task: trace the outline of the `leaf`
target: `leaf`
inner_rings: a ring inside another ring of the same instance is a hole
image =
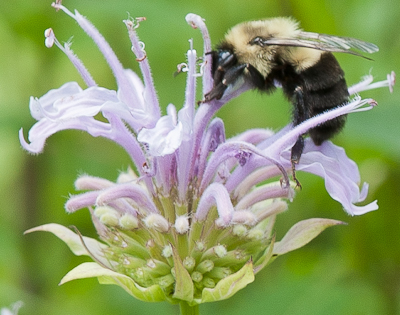
[[[28,230],[23,234],[25,234],[37,231],[42,231],[51,232],[65,243],[75,255],[79,256],[84,255],[89,256],[96,260],[97,260],[106,265],[109,265],[109,263],[104,257],[103,250],[108,247],[95,239],[83,236],[81,237],[69,229],[59,224],[52,223],[43,225]],[[84,244],[81,243],[83,239]]]
[[[171,245],[173,252],[173,256],[175,276],[176,283],[174,292],[173,297],[174,298],[190,302],[193,301],[194,295],[194,287],[192,279],[190,275],[186,269],[183,265],[182,261],[175,247]]]
[[[299,248],[305,245],[317,236],[324,230],[328,227],[335,225],[344,224],[344,222],[330,219],[316,218],[304,220],[297,223],[288,231],[281,241],[277,242],[274,247],[273,254],[276,255],[281,255]]]
[[[50,232],[66,243],[73,253],[78,256],[85,255],[90,256],[90,255],[85,247],[82,243],[81,238],[75,233],[69,229],[61,225],[53,223],[42,225],[28,230],[23,234],[25,234],[37,231],[43,231]],[[90,250],[92,254],[95,251],[108,247],[95,239],[83,236],[84,243]]]
[[[64,276],[60,283],[60,285],[72,280],[97,277],[100,284],[114,284],[119,286],[134,297],[140,300],[150,302],[158,302],[163,301],[167,298],[160,286],[154,285],[147,288],[144,288],[135,283],[133,279],[123,274],[118,273],[112,270],[105,268],[94,262],[86,262],[88,263],[83,263],[73,269]]]
[[[252,282],[254,281],[253,262],[250,260],[237,272],[219,281],[213,289],[209,288],[203,289],[201,301],[195,301],[199,303],[212,302],[227,299],[229,298]]]

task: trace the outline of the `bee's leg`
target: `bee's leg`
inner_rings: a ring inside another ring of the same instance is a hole
[[[234,83],[238,78],[241,74],[242,75],[244,70],[247,66],[247,64],[240,64],[230,68],[227,70],[222,81],[223,84],[227,86]]]
[[[224,93],[228,86],[235,83],[235,82],[242,73],[247,66],[246,64],[240,64],[230,68],[224,72],[226,70],[222,69],[217,69],[217,73],[219,71],[221,76],[223,74],[222,78],[218,77],[219,83],[214,78],[214,86],[212,90],[206,94],[205,94],[203,103],[209,102],[214,99],[221,99]]]
[[[303,94],[303,90],[299,85],[294,91],[294,115],[293,122],[295,126],[301,123],[307,119],[307,113],[304,102]],[[304,140],[303,135],[300,135],[291,150],[291,157],[292,173],[293,179],[296,183],[296,187],[302,188],[301,185],[296,176],[295,166],[299,163],[304,147]]]
[[[293,179],[295,182],[297,187],[301,188],[302,187],[296,176],[296,174],[295,165],[298,164],[303,151],[304,145],[304,139],[302,135],[300,136],[299,136],[295,144],[294,145],[291,150],[291,155],[292,175]]]
[[[252,83],[258,88],[262,90],[266,89],[265,88],[265,84],[266,80],[262,74],[253,66],[251,64],[247,64],[247,67],[246,67]]]
[[[203,100],[198,103],[206,103],[214,99],[221,99],[221,98],[225,91],[227,87],[226,85],[225,85],[221,82],[213,87],[211,91],[204,95],[204,100]]]

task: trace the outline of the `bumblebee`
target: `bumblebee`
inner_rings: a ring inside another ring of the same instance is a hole
[[[272,93],[278,85],[283,88],[284,95],[293,103],[293,126],[297,125],[309,118],[328,110],[345,104],[349,99],[349,94],[343,71],[332,53],[337,52],[347,53],[364,57],[353,49],[367,53],[373,53],[379,50],[376,45],[356,39],[302,31],[297,22],[290,18],[278,17],[264,20],[245,22],[237,25],[228,31],[224,38],[210,54],[212,55],[212,71],[214,82],[212,90],[205,95],[203,102],[224,98],[225,93],[239,88],[245,83],[262,92]],[[316,145],[320,145],[326,140],[330,139],[342,129],[346,120],[346,116],[341,116],[309,129],[308,134]],[[304,148],[304,135],[300,135],[291,150],[291,160],[294,179],[299,187],[300,185],[295,176],[295,165],[298,164]]]

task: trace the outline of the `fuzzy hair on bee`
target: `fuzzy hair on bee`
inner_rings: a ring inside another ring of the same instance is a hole
[[[204,97],[204,103],[223,98],[225,94],[238,89],[245,84],[249,84],[253,88],[263,92],[271,93],[275,90],[277,85],[282,87],[284,94],[293,105],[293,126],[297,125],[308,119],[325,111],[346,104],[349,99],[348,88],[344,77],[344,73],[332,52],[341,52],[361,56],[369,60],[355,50],[367,53],[372,53],[378,51],[378,46],[357,39],[302,31],[299,27],[299,23],[290,18],[284,17],[278,17],[264,20],[245,22],[237,25],[230,29],[215,50],[211,51],[212,59],[213,88]],[[331,138],[343,128],[347,116],[340,116],[308,130],[308,134],[316,145],[320,145],[325,141]],[[304,148],[304,137],[300,135],[291,151],[291,159],[294,181],[301,186],[295,176],[295,165],[298,164]]]

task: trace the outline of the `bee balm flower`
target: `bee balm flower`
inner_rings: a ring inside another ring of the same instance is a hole
[[[287,173],[291,168],[290,151],[298,136],[314,126],[337,116],[370,109],[375,105],[373,100],[356,97],[346,105],[310,119],[295,127],[289,125],[276,134],[266,129],[249,130],[231,139],[226,139],[223,120],[212,117],[229,99],[246,90],[245,86],[231,94],[228,99],[211,101],[196,108],[196,82],[202,76],[204,94],[212,88],[211,67],[211,55],[205,54],[199,66],[197,53],[191,46],[187,54],[187,63],[180,68],[188,76],[183,107],[179,111],[172,104],[167,107],[167,115],[162,117],[146,53],[136,34],[138,20],[125,20],[134,53],[142,71],[143,81],[131,70],[124,69],[109,45],[93,25],[75,10],[74,14],[57,2],[54,7],[62,10],[74,19],[97,45],[111,68],[118,84],[117,91],[98,86],[81,61],[73,53],[68,43],[63,46],[59,43],[51,29],[46,31],[46,46],[50,47],[55,43],[70,59],[88,86],[82,89],[76,82],[69,82],[39,98],[30,98],[30,110],[37,123],[30,129],[27,143],[20,129],[20,142],[28,152],[37,153],[42,151],[47,138],[56,132],[66,129],[82,129],[95,137],[100,136],[110,139],[125,149],[131,157],[133,168],[121,173],[116,182],[84,174],[75,181],[76,189],[84,192],[70,197],[65,207],[68,213],[88,207],[100,240],[85,237],[58,224],[47,224],[27,231],[50,231],[63,240],[76,255],[88,255],[95,261],[81,264],[66,275],[60,283],[80,278],[97,277],[101,283],[116,284],[136,298],[145,301],[165,301],[182,304],[182,310],[204,303],[228,298],[254,280],[255,274],[265,267],[270,260],[304,245],[326,228],[342,222],[326,219],[311,219],[299,222],[278,242],[274,239],[273,227],[277,215],[287,209],[287,200],[294,199],[294,189]],[[318,147],[306,139],[305,149],[297,169],[315,174],[324,178],[327,191],[350,215],[359,215],[377,209],[376,201],[363,206],[355,205],[367,196],[367,184],[359,189],[359,173],[356,164],[347,157],[343,149],[327,142]],[[205,52],[212,50],[204,20],[190,13],[186,18],[188,23],[202,32]],[[371,81],[354,87],[355,91],[367,89]],[[95,118],[100,112],[108,121],[100,121]],[[382,85],[392,85],[390,76]]]

